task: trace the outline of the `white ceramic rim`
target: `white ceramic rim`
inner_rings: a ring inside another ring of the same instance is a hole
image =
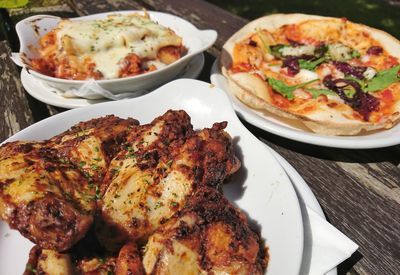
[[[306,205],[326,220],[326,217],[319,203],[314,194],[310,188],[305,181],[293,166],[285,159],[278,153],[271,148],[269,148],[274,156],[280,164],[285,171],[295,188],[297,195],[301,197]],[[329,271],[324,275],[337,275],[337,268],[333,268],[333,269]],[[305,260],[305,256],[303,252],[303,265]],[[306,243],[304,248],[306,251]],[[308,275],[303,273],[300,275]]]
[[[176,61],[164,67],[157,70],[134,76],[112,79],[107,79],[95,80],[99,84],[105,84],[121,82],[134,79],[135,80],[139,80],[156,75],[165,71],[166,70],[183,62],[206,50],[214,44],[217,38],[217,32],[211,29],[205,30],[201,30],[197,28],[190,22],[180,17],[171,14],[153,11],[147,11],[147,12],[153,20],[157,20],[157,17],[164,16],[170,17],[173,20],[179,20],[187,26],[184,27],[191,29],[197,36],[201,38],[203,45],[197,49],[193,49],[190,53],[186,54]],[[29,22],[36,21],[43,18],[58,18],[61,20],[62,18],[56,16],[46,15],[35,15],[22,20],[16,24],[16,31],[20,41],[20,54],[22,54],[24,48],[28,47],[21,38],[23,35],[21,26]],[[38,78],[42,79],[46,81],[64,84],[73,84],[80,85],[86,83],[88,80],[73,80],[51,77],[31,69],[28,69],[32,75],[34,75]],[[113,14],[120,14],[143,13],[141,10],[128,10],[124,11],[115,11],[102,13],[72,18],[68,18],[73,21],[80,20],[89,20]],[[18,65],[22,65],[26,67],[24,63],[20,60]]]
[[[44,84],[41,80],[30,75],[26,69],[22,67],[21,74],[21,82],[27,93],[38,100],[47,104],[58,107],[71,109],[76,108],[87,106],[94,104],[111,101],[112,100],[104,99],[91,100],[84,98],[65,98],[60,95],[55,94],[53,91],[55,88],[50,87]],[[204,54],[200,53],[191,59],[181,73],[175,79],[184,78],[192,78],[194,79],[198,77],[204,65]],[[149,92],[156,89],[149,89]]]
[[[233,202],[244,210],[249,212],[251,217],[270,215],[266,224],[262,223],[262,229],[270,233],[262,236],[267,239],[267,244],[270,248],[270,261],[267,271],[267,275],[279,275],[283,272],[287,275],[298,274],[301,266],[303,251],[303,241],[304,235],[302,217],[299,203],[294,188],[284,170],[272,155],[268,148],[249,132],[241,123],[237,117],[226,94],[221,90],[208,83],[196,80],[180,79],[169,83],[153,92],[141,97],[122,101],[107,102],[67,111],[41,121],[21,131],[6,141],[11,141],[33,136],[37,139],[44,139],[61,132],[74,123],[91,118],[113,113],[124,118],[129,114],[134,115],[135,105],[150,109],[143,103],[147,101],[153,107],[152,111],[161,113],[166,112],[165,107],[177,109],[184,107],[192,117],[193,124],[197,127],[210,127],[209,122],[220,121],[222,117],[229,122],[227,131],[232,134],[240,149],[247,153],[242,155],[245,170],[242,169],[247,180],[243,186],[247,195],[246,200],[234,196]],[[256,174],[246,172],[249,168],[261,171],[264,175],[258,179]],[[229,183],[223,187],[226,195],[231,198]],[[263,196],[263,200],[252,200],[247,197]],[[257,185],[257,188],[251,187],[250,182]],[[255,163],[258,167],[250,166],[249,163]],[[264,165],[269,165],[269,169],[265,169]],[[262,190],[269,190],[266,195]],[[4,231],[0,233],[2,239]],[[159,107],[164,110],[155,109]],[[126,110],[130,110],[127,115]],[[243,148],[242,144],[247,144]],[[271,184],[263,184],[267,182]]]
[[[387,130],[381,130],[370,134],[351,136],[329,136],[318,134],[300,129],[294,128],[288,125],[284,121],[277,119],[274,120],[260,112],[247,106],[239,100],[230,92],[226,79],[221,73],[219,66],[219,59],[216,59],[212,67],[210,79],[212,83],[226,92],[230,99],[236,112],[247,121],[253,125],[259,128],[274,134],[280,136],[293,140],[305,143],[335,148],[352,149],[367,149],[387,147],[400,144],[400,124],[398,124],[392,128]]]

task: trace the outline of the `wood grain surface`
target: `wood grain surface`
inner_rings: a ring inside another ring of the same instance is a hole
[[[0,109],[3,113],[3,119],[0,125],[0,140],[2,141],[12,135],[35,122],[27,100],[19,78],[19,73],[14,64],[9,57],[11,53],[10,45],[5,41],[0,41]]]
[[[310,145],[286,139],[263,131],[243,121],[246,127],[255,135],[283,156],[296,169],[309,185],[317,197],[329,220],[332,224],[356,242],[361,247],[351,258],[339,266],[339,274],[400,274],[400,169],[396,166],[400,165],[400,146],[369,150],[344,150]],[[219,54],[225,40],[248,21],[201,0],[184,1],[172,0],[145,0],[139,1],[119,0],[115,1],[107,0],[85,1],[72,0],[70,4],[72,10],[78,15],[83,15],[116,10],[139,9],[143,8],[171,13],[183,17],[202,29],[212,28],[218,31],[219,36],[216,44],[206,54],[206,63],[200,78],[208,82],[211,65]],[[0,82],[1,98],[0,107],[5,115],[5,122],[0,127],[0,139],[3,140],[17,131],[45,117],[64,110],[47,106],[37,102],[31,98],[26,98],[21,87],[18,71],[8,58],[9,48],[5,42],[0,42]]]

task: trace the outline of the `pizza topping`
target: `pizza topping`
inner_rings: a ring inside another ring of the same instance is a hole
[[[353,66],[345,62],[337,61],[333,61],[333,63],[339,71],[340,71],[347,75],[350,75],[358,79],[363,79],[365,78],[364,73],[367,69],[366,67],[358,66]]]
[[[297,83],[301,83],[306,82],[317,79],[319,76],[318,74],[312,71],[304,69],[301,69],[299,73],[295,76],[293,78],[294,82]]]
[[[282,58],[282,54],[280,50],[286,46],[282,44],[276,44],[278,45],[273,45],[269,46],[269,48],[270,54],[277,58],[281,59]]]
[[[377,73],[375,69],[371,67],[367,67],[363,74],[364,78],[368,80],[371,80]]]
[[[367,54],[372,55],[379,55],[383,53],[383,48],[379,46],[372,46],[367,50]]]
[[[307,82],[291,86],[289,86],[285,83],[284,82],[277,79],[272,78],[268,78],[268,82],[270,86],[271,86],[273,90],[279,93],[285,97],[290,100],[294,100],[294,92],[296,89],[304,87],[319,80],[320,79],[315,79]]]
[[[301,69],[304,69],[314,71],[318,65],[324,62],[325,60],[325,59],[322,55],[322,57],[313,60],[299,59],[299,65]]]
[[[365,121],[369,120],[370,113],[377,110],[379,106],[379,100],[373,96],[367,93],[363,92],[359,83],[355,81],[347,79],[339,79],[333,80],[332,76],[328,74],[323,80],[323,84],[329,89],[337,93],[341,99],[352,108],[360,113]]]
[[[264,32],[260,29],[258,30],[257,31],[257,35],[260,40],[262,45],[261,46],[261,50],[263,51],[264,55],[268,55],[270,52],[272,55],[269,45],[268,41],[269,41],[268,37],[266,36],[265,32]]]
[[[316,98],[321,95],[330,95],[334,96],[338,95],[334,92],[330,90],[326,89],[320,89],[310,88],[306,88],[306,91],[310,93],[312,96],[312,98]]]
[[[399,73],[400,69],[400,64],[389,69],[377,72],[375,77],[374,77],[369,81],[366,84],[365,91],[370,92],[374,92],[385,89],[386,88],[393,83],[400,81]]]
[[[302,45],[300,46],[295,46],[297,47],[289,46],[285,46],[281,48],[278,50],[281,54],[281,55],[285,57],[290,56],[301,56],[306,55],[313,56],[315,52],[315,46],[311,45]]]
[[[253,40],[250,40],[248,44],[253,47],[257,47],[257,42]]]
[[[340,43],[328,45],[327,46],[323,44],[317,47],[313,45],[304,45],[296,46],[279,44],[268,47],[270,52],[275,58],[283,59],[282,67],[288,68],[288,76],[294,76],[302,69],[313,71],[322,63],[326,62],[327,60],[331,60],[337,64],[338,69],[344,73],[349,74],[357,78],[362,79],[364,78],[363,74],[366,68],[362,67],[354,67],[344,62],[360,56],[359,52]]]
[[[274,32],[260,28],[255,29],[254,33],[235,45],[231,71],[237,73],[237,68],[245,63],[250,63],[248,71],[262,76],[262,80],[266,85],[271,98],[268,102],[279,108],[287,109],[291,112],[305,114],[304,106],[317,106],[322,100],[331,105],[335,102],[336,110],[346,110],[346,116],[351,117],[356,120],[377,122],[377,114],[390,109],[383,99],[382,92],[392,84],[400,81],[400,67],[398,58],[389,55],[380,44],[366,33],[352,38],[353,33],[348,30],[342,29],[340,23],[337,30],[332,27],[332,36],[317,28],[303,29],[299,32],[296,25],[285,25]],[[258,62],[253,62],[256,51]],[[328,23],[330,31],[332,22]],[[297,35],[287,35],[292,32]],[[312,28],[317,26],[310,23]]]
[[[282,68],[287,67],[288,73],[289,76],[293,76],[300,72],[300,68],[299,61],[297,57],[293,56],[289,56],[283,61]]]
[[[344,61],[351,60],[351,59],[359,57],[361,55],[357,52],[359,51],[354,50],[351,48],[340,43],[334,43],[336,44],[332,44],[328,45],[327,54],[326,54],[328,58],[329,59],[337,61]]]

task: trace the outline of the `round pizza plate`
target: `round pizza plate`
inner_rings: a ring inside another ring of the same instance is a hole
[[[219,88],[225,91],[229,97],[237,114],[253,125],[268,132],[293,140],[316,145],[338,148],[355,149],[364,149],[385,147],[400,144],[400,123],[391,129],[385,130],[373,131],[363,134],[352,136],[330,136],[313,133],[300,123],[294,120],[282,118],[272,114],[258,110],[250,108],[235,97],[230,91],[228,82],[221,72],[218,58],[214,63],[211,70],[211,82]]]

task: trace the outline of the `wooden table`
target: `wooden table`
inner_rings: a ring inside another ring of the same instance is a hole
[[[300,143],[265,132],[247,123],[243,122],[250,131],[288,160],[307,182],[318,199],[330,222],[359,245],[359,250],[349,259],[338,267],[339,274],[400,274],[400,147],[396,146],[381,149],[363,150],[350,150],[329,148]],[[219,34],[217,42],[206,54],[206,63],[199,79],[208,81],[211,65],[219,54],[224,41],[238,29],[244,25],[247,21],[207,2],[199,0],[186,1],[170,0],[145,0],[137,1],[119,0],[115,1],[98,0],[94,1],[68,1],[49,8],[31,7],[30,13],[51,13],[66,16],[84,15],[115,10],[139,9],[143,8],[171,13],[189,20],[199,28],[212,28],[217,30]],[[4,114],[0,126],[0,141],[4,140],[20,130],[42,119],[65,110],[43,104],[29,96],[22,87],[18,70],[9,57],[11,49],[18,50],[12,31],[8,37],[0,37],[0,110]],[[25,10],[2,11],[2,18],[10,19],[8,27],[12,28],[14,23],[27,14]]]

